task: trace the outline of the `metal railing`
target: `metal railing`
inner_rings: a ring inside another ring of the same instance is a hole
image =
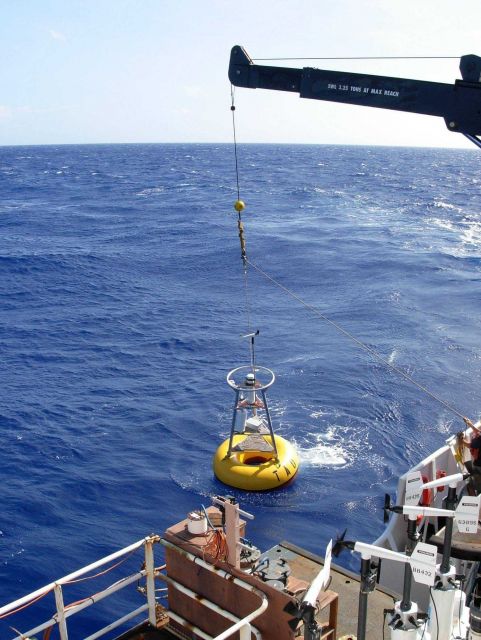
[[[84,640],[96,640],[117,627],[147,611],[148,615],[142,622],[148,622],[156,627],[155,574],[153,544],[159,541],[159,536],[149,536],[39,589],[11,603],[0,608],[0,618],[16,612],[26,607],[52,592],[55,598],[56,612],[50,619],[27,631],[15,636],[11,640],[27,640],[32,636],[58,624],[60,640],[68,640],[68,619],[73,615],[85,609],[128,586],[142,578],[146,578],[146,590],[147,602],[139,607],[85,638]],[[62,586],[76,581],[82,576],[117,559],[127,555],[144,546],[145,568],[116,582],[112,585],[77,603],[66,605],[64,603]]]
[[[258,596],[261,601],[261,605],[245,617],[240,619],[204,597],[200,598],[199,595],[167,576],[161,574],[157,576],[192,599],[203,604],[208,608],[235,623],[214,638],[201,629],[195,626],[177,614],[169,610],[168,614],[171,619],[182,625],[188,625],[189,629],[204,640],[224,640],[238,631],[240,632],[240,640],[250,640],[251,632],[256,636],[257,640],[261,640],[261,633],[249,624],[261,615],[268,608],[268,600],[266,594],[247,582],[222,569],[218,568],[195,555],[180,548],[164,539],[160,539],[160,543],[167,548],[172,550],[205,569]]]
[[[183,626],[187,627],[203,640],[224,640],[239,631],[241,640],[250,640],[252,632],[257,640],[261,640],[261,633],[250,624],[267,609],[268,603],[266,594],[250,584],[226,571],[208,563],[196,556],[156,536],[149,536],[72,573],[0,608],[0,620],[33,604],[48,594],[53,593],[55,599],[56,613],[50,618],[25,632],[18,632],[11,640],[28,640],[33,636],[56,625],[58,629],[60,640],[68,640],[68,622],[70,617],[108,597],[143,578],[146,580],[145,594],[147,602],[83,639],[96,640],[146,611],[148,616],[140,620],[139,624],[148,622],[156,629],[157,623],[156,613],[155,578],[160,579],[171,585],[177,590],[221,615],[232,623],[230,627],[214,638],[177,614],[169,610],[168,615],[172,620]],[[155,569],[153,545],[159,542],[188,558],[192,562],[258,596],[261,601],[260,606],[241,619],[169,577]],[[80,577],[129,554],[144,546],[145,568],[123,578],[106,588],[78,602],[65,605],[64,601],[63,586],[76,582]]]

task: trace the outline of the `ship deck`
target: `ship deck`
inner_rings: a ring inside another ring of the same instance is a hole
[[[328,588],[338,594],[337,638],[355,636],[357,629],[357,620],[359,589],[359,576],[337,565],[331,565],[331,582]],[[284,541],[272,550],[274,554],[278,548],[282,549],[282,555],[287,559],[293,575],[296,579],[310,583],[318,573],[323,564],[322,558],[290,543]],[[392,608],[394,599],[399,596],[378,586],[374,592],[369,595],[368,614],[366,637],[372,640],[383,640],[384,609]],[[117,640],[171,640],[179,636],[174,635],[165,627],[156,631],[147,625],[142,625],[120,636]],[[318,613],[318,622],[325,622],[329,615],[329,610],[325,609]]]
[[[116,638],[116,640],[172,640],[177,637],[170,633],[165,627],[160,629],[154,629],[147,623],[145,623],[132,629]]]
[[[337,638],[345,636],[356,635],[359,591],[359,576],[337,565],[331,564],[331,581],[329,589],[339,594],[338,609]],[[384,638],[383,632],[384,620],[384,609],[393,608],[393,600],[400,597],[389,590],[381,589],[378,584],[376,588],[369,596],[368,617],[366,631],[366,638],[373,640],[380,640]],[[322,558],[288,542],[283,542],[279,545],[288,553],[292,555],[288,561],[296,577],[311,583],[324,563]],[[325,610],[319,617],[323,620],[327,619]]]

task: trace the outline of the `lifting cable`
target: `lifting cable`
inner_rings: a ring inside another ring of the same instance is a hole
[[[231,104],[233,135],[235,163],[237,199],[234,205],[238,218],[238,232],[241,249],[241,256],[243,263],[244,283],[245,307],[247,322],[247,334],[252,337],[249,341],[250,347],[250,356],[252,372],[255,376],[255,363],[254,340],[252,336],[250,302],[248,283],[248,273],[247,268],[248,262],[247,257],[243,223],[241,214],[245,207],[244,203],[240,198],[239,171],[236,134],[235,117],[235,90],[233,85],[231,85]]]
[[[252,58],[252,62],[267,61],[293,61],[316,60],[424,60],[447,59],[454,59],[459,60],[460,56],[353,56],[351,57],[289,57],[267,58]]]
[[[301,304],[315,315],[329,324],[369,354],[433,399],[442,405],[449,411],[463,420],[468,427],[472,427],[472,422],[454,407],[414,379],[402,370],[391,363],[376,351],[360,340],[336,322],[327,317],[316,307],[305,301],[294,292],[269,275],[247,257],[243,223],[241,214],[245,207],[244,203],[240,198],[239,174],[235,118],[234,88],[231,84],[231,105],[235,161],[237,197],[234,207],[238,215],[238,229],[244,273],[245,304],[248,328],[248,334],[252,335],[251,331],[250,304],[248,286],[248,278],[247,267],[250,266],[269,281]],[[251,338],[250,342],[251,364],[253,372],[255,373],[254,342]]]
[[[470,421],[459,411],[441,398],[419,383],[401,369],[395,366],[376,351],[364,343],[349,332],[336,322],[326,316],[315,306],[305,301],[294,292],[269,275],[254,263],[246,259],[249,265],[265,278],[297,301],[314,314],[329,324],[375,358],[380,361],[386,366],[438,402],[469,425]]]

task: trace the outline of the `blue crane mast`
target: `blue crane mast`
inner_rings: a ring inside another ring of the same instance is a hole
[[[229,68],[229,78],[234,87],[257,88],[298,93],[301,98],[322,100],[443,117],[448,130],[463,134],[481,149],[481,57],[474,55],[465,55],[460,58],[460,68],[462,79],[458,79],[452,84],[328,70],[307,67],[303,69],[255,64],[244,49],[240,46],[233,46],[231,53]]]

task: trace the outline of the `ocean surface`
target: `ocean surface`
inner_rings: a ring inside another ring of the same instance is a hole
[[[0,147],[0,285],[1,289],[0,450],[0,595],[1,605],[153,532],[160,533],[217,494],[233,494],[254,517],[247,535],[264,550],[285,538],[321,555],[330,538],[347,527],[349,538],[372,542],[383,530],[381,507],[385,490],[394,493],[398,476],[464,426],[457,416],[379,362],[250,267],[246,300],[234,202],[237,198],[233,147],[229,145],[175,145]],[[336,146],[243,145],[239,146],[240,193],[247,206],[243,216],[249,260],[463,414],[477,420],[481,409],[481,184],[480,151]],[[298,447],[302,467],[294,483],[276,492],[249,494],[226,488],[213,477],[210,459],[229,430],[234,395],[225,382],[227,371],[248,362],[247,307],[252,328],[261,330],[256,345],[257,363],[274,369],[278,380],[268,393],[276,430]],[[53,600],[46,598],[14,617],[0,621],[0,639],[13,637],[12,627],[23,631],[53,614]],[[79,622],[78,639],[102,626],[106,609],[122,614],[121,607],[95,605]],[[66,603],[96,592],[99,584],[86,582],[64,589]],[[359,560],[347,554],[338,561],[355,570]],[[143,560],[137,555],[128,560],[137,569]]]

